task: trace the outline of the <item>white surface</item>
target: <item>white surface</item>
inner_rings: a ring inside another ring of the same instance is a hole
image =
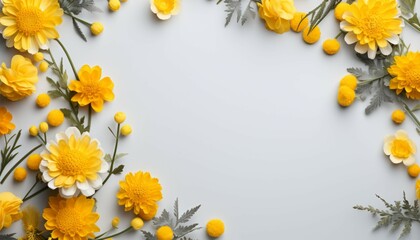
[[[218,217],[226,222],[226,232],[222,240],[287,239],[396,239],[397,235],[384,230],[371,232],[377,220],[366,213],[357,212],[351,208],[357,204],[382,206],[373,194],[378,194],[391,201],[401,199],[404,190],[410,200],[414,199],[415,180],[408,177],[403,166],[393,166],[382,153],[382,138],[400,128],[391,124],[390,117],[394,105],[386,105],[368,117],[363,114],[367,103],[356,102],[351,108],[341,109],[336,102],[338,80],[346,74],[346,67],[361,66],[354,56],[352,48],[342,43],[342,51],[332,58],[323,54],[321,47],[322,41],[313,46],[304,44],[299,34],[291,33],[280,35],[264,30],[263,22],[258,19],[242,27],[234,23],[224,29],[225,7],[216,5],[214,1],[183,1],[181,14],[166,22],[157,21],[150,11],[148,1],[128,0],[117,13],[85,14],[89,21],[99,20],[105,24],[105,32],[85,43],[77,37],[68,18],[60,28],[61,37],[79,68],[82,64],[101,65],[103,73],[115,81],[116,101],[105,105],[105,110],[94,117],[92,134],[99,138],[109,153],[112,149],[112,138],[105,127],[113,124],[113,114],[117,111],[125,111],[134,130],[133,134],[122,141],[121,151],[130,153],[125,159],[126,171],[150,171],[162,183],[164,198],[160,203],[160,209],[170,208],[178,196],[183,210],[202,203],[202,207],[195,219],[202,227],[211,218]],[[121,176],[112,178],[97,195],[101,229],[106,230],[113,216],[124,215],[115,198]],[[64,105],[57,101],[47,109],[39,110],[34,106],[35,95],[18,103],[5,103],[14,115],[17,126],[24,129],[43,120],[50,109]],[[338,25],[331,14],[321,26],[324,39],[336,36]],[[10,178],[6,185],[0,186],[1,191],[12,189],[23,196],[31,181],[29,177],[25,184],[13,184]],[[404,34],[414,50],[420,49],[418,34],[407,27]],[[400,127],[407,130],[416,143],[420,143],[411,121],[407,121]],[[295,1],[298,8],[305,11],[316,5],[320,1]],[[1,47],[0,61],[9,61],[11,51]],[[38,93],[46,91],[48,87],[44,75],[38,85]],[[202,230],[192,235],[199,239],[207,239]],[[25,137],[26,150],[36,143]],[[414,239],[420,232],[417,226],[408,239]],[[56,55],[62,53],[54,42],[51,48]],[[139,238],[140,233],[136,233],[119,239]],[[106,2],[98,1],[98,6],[106,10]],[[127,214],[127,221],[133,215]]]

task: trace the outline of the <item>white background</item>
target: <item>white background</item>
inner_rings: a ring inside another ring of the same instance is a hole
[[[105,11],[98,14],[82,14],[88,21],[103,21],[106,30],[98,37],[90,37],[87,44],[77,37],[68,17],[59,29],[62,40],[71,53],[78,69],[84,64],[101,65],[104,74],[114,80],[116,98],[114,102],[106,104],[104,111],[94,116],[92,134],[99,139],[108,153],[112,151],[112,138],[106,126],[114,126],[113,114],[118,111],[125,111],[135,132],[121,142],[121,151],[129,154],[123,161],[126,166],[125,171],[148,171],[162,183],[164,199],[160,203],[160,211],[164,208],[172,208],[173,201],[178,197],[182,211],[202,203],[202,207],[194,220],[204,226],[210,218],[222,218],[227,225],[223,240],[289,239],[396,239],[399,235],[383,230],[372,232],[377,220],[369,214],[352,210],[355,204],[372,205],[383,208],[375,193],[391,201],[401,199],[404,190],[411,201],[415,199],[415,180],[408,176],[404,167],[392,165],[382,152],[383,137],[401,128],[407,130],[414,141],[420,143],[413,125],[409,120],[397,127],[390,121],[390,114],[397,107],[388,103],[368,117],[363,113],[368,102],[357,102],[349,108],[340,108],[336,102],[337,86],[347,67],[362,66],[354,55],[353,47],[342,44],[342,50],[335,56],[327,56],[322,51],[322,41],[314,45],[305,45],[300,35],[291,32],[281,35],[266,30],[262,21],[257,19],[242,26],[233,22],[224,29],[225,7],[207,0],[183,1],[180,14],[165,22],[159,21],[151,12],[147,1],[128,0],[117,13],[108,13],[105,0],[96,4]],[[34,102],[36,95],[50,89],[44,78],[49,74],[41,74],[37,94],[17,103],[1,101],[14,115],[14,123],[25,132],[23,149],[29,149],[38,143],[26,135],[27,128],[44,120],[49,110],[64,106],[65,102],[55,101],[46,109],[37,109]],[[123,225],[128,224],[133,215],[124,213],[115,198],[122,175],[112,178],[97,195],[101,230],[107,229],[113,216],[126,216]],[[11,177],[0,189],[23,196],[33,181],[32,174],[24,184],[14,184]],[[321,25],[323,39],[334,37],[338,32],[338,25],[331,13]],[[414,50],[420,49],[419,35],[408,27],[404,31],[404,36]],[[308,11],[321,1],[297,1],[298,10]],[[9,63],[13,51],[5,48],[1,39],[0,60]],[[208,239],[203,229],[191,235],[199,239]],[[56,56],[63,55],[55,42],[50,46]],[[140,233],[134,233],[119,239],[139,239]],[[420,232],[418,223],[409,239],[414,239]],[[64,130],[63,126],[51,131],[51,135]],[[45,204],[47,199],[40,197],[37,204]],[[20,231],[20,224],[15,224],[12,230]]]

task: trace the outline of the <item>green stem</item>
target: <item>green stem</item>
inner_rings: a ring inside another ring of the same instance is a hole
[[[420,122],[416,116],[411,110],[405,102],[404,102],[399,98],[397,98],[400,103],[403,107],[403,108],[405,111],[409,116],[415,124],[417,126],[417,130],[420,131]]]
[[[103,240],[108,238],[112,238],[120,235],[129,231],[133,229],[131,226],[127,228],[122,231],[112,235],[104,237],[99,238],[95,238],[95,240]]]
[[[103,182],[103,186],[106,183],[112,174],[114,166],[114,164],[118,147],[120,132],[120,123],[118,123],[116,136],[116,140],[114,148],[113,157],[112,157],[110,169],[106,178]]]
[[[89,27],[92,25],[92,24],[78,17],[77,17],[70,13],[66,11],[64,11],[64,15],[65,14],[71,17],[77,21]]]
[[[335,39],[337,39],[342,35],[345,33],[342,31],[340,31],[335,37]]]
[[[91,127],[92,112],[92,108],[90,104],[88,107],[88,122],[87,131],[90,131]]]
[[[62,42],[61,42],[58,38],[54,40],[60,45],[60,46],[65,53],[66,56],[70,64],[76,79],[79,80],[77,72],[72,60],[67,50],[64,46]]]
[[[27,198],[27,197],[30,193],[35,187],[38,183],[39,181],[37,177],[36,180],[34,184],[33,185],[25,195],[23,199]]]
[[[34,197],[39,194],[48,189],[48,186],[44,186],[44,187],[32,194],[28,196],[21,200],[24,202]]]
[[[384,75],[376,78],[364,80],[358,83],[358,85],[362,86],[365,85],[369,84],[373,82],[381,79],[389,75],[387,74]]]
[[[416,30],[420,32],[420,26],[416,24],[413,22],[412,22],[408,19],[403,16],[401,16],[402,19]]]

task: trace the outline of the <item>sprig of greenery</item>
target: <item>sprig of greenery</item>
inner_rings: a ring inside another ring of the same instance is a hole
[[[411,230],[412,224],[414,222],[420,223],[420,212],[418,200],[414,200],[413,204],[410,204],[406,198],[405,192],[402,201],[395,201],[393,205],[389,203],[379,196],[377,195],[375,196],[383,202],[387,210],[381,210],[374,207],[370,205],[366,207],[359,205],[352,207],[357,210],[366,211],[371,213],[375,216],[379,215],[380,218],[374,230],[386,227],[391,227],[390,231],[397,231],[402,225],[403,228],[400,234],[399,239],[403,238],[409,234]]]
[[[191,219],[201,206],[201,204],[188,210],[182,214],[179,214],[178,199],[176,199],[173,209],[173,216],[165,209],[161,214],[161,215],[153,220],[153,224],[156,229],[162,226],[170,226],[174,233],[174,240],[193,240],[185,235],[189,234],[194,231],[201,229],[197,223],[186,225]],[[146,231],[142,231],[146,240],[156,240],[156,236],[151,233]]]
[[[335,7],[343,0],[323,0],[319,5],[312,10],[308,12],[306,16],[300,21],[302,21],[307,18],[309,18],[309,22],[310,22],[308,34],[317,26],[318,26],[329,13],[331,11],[335,9]]]
[[[403,20],[410,25],[415,29],[420,32],[420,22],[416,12],[415,13],[415,8],[416,0],[400,0],[400,8],[403,16],[402,17]]]
[[[228,13],[227,14],[226,18],[225,27],[230,23],[233,16],[236,12],[236,21],[241,23],[243,26],[250,18],[255,19],[256,15],[256,3],[260,2],[260,0],[247,0],[248,2],[246,6],[244,11],[242,11],[242,4],[245,0],[223,0],[225,4],[227,9],[224,11]],[[222,0],[220,0],[216,3],[219,4]]]

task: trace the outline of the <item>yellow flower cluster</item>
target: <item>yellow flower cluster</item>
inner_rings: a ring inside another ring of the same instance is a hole
[[[20,207],[22,203],[22,200],[14,195],[13,193],[9,192],[1,192],[0,195],[0,231],[1,229],[11,227],[12,223],[18,220],[22,217],[22,214],[20,210]]]
[[[389,87],[391,90],[395,90],[398,95],[402,92],[405,92],[407,98],[418,100],[420,99],[420,52],[410,52],[403,56],[394,56],[394,64],[388,68],[389,74],[393,77],[390,82]]]
[[[12,114],[4,107],[0,107],[0,135],[4,135],[9,133],[13,130],[15,129],[15,125],[11,122],[13,118]]]
[[[261,3],[258,3],[259,11],[259,15],[265,22],[266,28],[277,33],[282,33],[286,32],[290,30],[290,20],[292,20],[296,11],[293,0],[262,0]]]
[[[356,96],[355,90],[357,87],[357,79],[354,75],[348,74],[350,75],[347,75],[341,79],[338,91],[337,100],[339,105],[343,107],[347,107],[351,105],[354,101]]]

